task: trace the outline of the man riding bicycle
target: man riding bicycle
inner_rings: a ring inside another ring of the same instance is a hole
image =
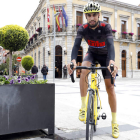
[[[88,2],[84,9],[85,16],[87,20],[87,23],[82,25],[78,28],[77,34],[74,45],[72,51],[71,58],[71,62],[75,63],[74,64],[74,70],[76,67],[76,60],[78,52],[79,49],[81,44],[82,38],[84,38],[87,43],[88,43],[89,47],[81,66],[85,66],[90,67],[92,63],[95,64],[95,60],[99,62],[101,66],[105,66],[108,67],[108,70],[102,70],[103,77],[105,82],[106,90],[108,94],[110,109],[111,107],[112,117],[112,135],[115,139],[119,137],[119,130],[116,118],[116,111],[117,107],[115,90],[114,89],[114,85],[111,84],[111,80],[110,79],[112,74],[112,77],[115,77],[118,70],[117,66],[116,66],[114,61],[115,57],[114,44],[111,25],[105,22],[99,20],[101,9],[100,5],[98,3],[94,2]],[[82,103],[79,115],[79,119],[80,121],[84,121],[85,116],[86,112],[86,98],[87,90],[88,86],[85,80],[86,75],[90,72],[89,71],[84,69],[81,71],[80,80],[80,85],[81,99]],[[73,71],[70,67],[70,64],[68,64],[68,71],[70,75],[74,72]],[[113,64],[114,66],[114,70],[111,74],[110,65]]]

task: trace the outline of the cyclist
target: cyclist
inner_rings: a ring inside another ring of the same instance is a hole
[[[118,69],[114,61],[115,57],[114,45],[112,33],[111,25],[105,22],[99,20],[101,8],[99,4],[95,2],[88,2],[84,9],[85,16],[87,20],[87,23],[82,25],[78,28],[77,34],[71,55],[71,60],[74,64],[74,70],[76,67],[76,60],[78,52],[83,37],[89,46],[88,50],[82,63],[82,66],[85,66],[90,67],[92,62],[94,64],[95,60],[99,62],[101,66],[108,66],[108,70],[102,70],[102,73],[104,78],[107,94],[108,92],[108,97],[112,115],[112,123],[111,121],[112,127],[112,135],[115,139],[119,137],[119,130],[116,118],[116,96],[114,88],[114,85],[111,84],[111,79],[110,81],[111,75],[115,77],[118,70]],[[89,73],[89,70],[82,70],[81,72],[80,79],[80,83],[81,101],[82,103],[79,115],[79,119],[80,121],[84,121],[86,110],[86,98],[87,90],[88,86],[85,80],[86,75]],[[70,65],[69,63],[68,65],[68,71],[70,75],[74,72],[71,70]],[[110,64],[114,64],[114,70],[111,74],[110,68]]]

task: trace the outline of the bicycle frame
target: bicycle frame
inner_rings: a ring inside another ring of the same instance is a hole
[[[96,79],[97,75],[97,70],[94,70],[91,74],[91,84],[90,88],[93,89],[94,93],[93,92],[94,100],[94,114],[95,126],[97,122],[97,118],[98,116],[101,109],[101,99],[100,101],[99,93],[97,85],[97,77]],[[99,96],[100,105],[100,109],[98,112],[97,109],[97,102]],[[88,91],[87,100],[87,104],[85,105],[88,105],[89,96],[89,92]],[[96,68],[97,66],[99,64],[96,64]],[[85,121],[86,123],[86,119],[85,117]],[[98,98],[97,96],[98,93]],[[86,107],[87,109],[87,106]]]

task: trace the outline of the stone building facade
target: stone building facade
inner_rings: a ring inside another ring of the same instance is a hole
[[[49,69],[49,73],[48,77],[49,79],[53,78],[54,50],[54,15],[53,4],[58,12],[58,5],[62,11],[62,5],[65,10],[68,17],[68,27],[63,27],[59,33],[56,28],[55,43],[55,70],[56,78],[63,78],[63,74],[62,69],[64,65],[70,63],[71,59],[71,52],[74,42],[76,35],[77,28],[78,24],[83,24],[87,22],[84,14],[83,13],[83,8],[86,3],[93,0],[40,0],[38,7],[25,27],[28,32],[30,37],[37,33],[36,37],[34,37],[28,44],[24,50],[25,54],[23,55],[30,55],[34,58],[35,64],[38,66],[39,70],[38,76],[41,77],[41,68],[45,63]],[[105,21],[111,24],[112,30],[117,30],[113,32],[114,39],[115,53],[115,61],[119,69],[119,77],[140,77],[140,6],[136,6],[116,1],[117,0],[95,0],[100,4],[102,9],[100,19]],[[87,43],[83,39],[82,41],[80,49],[78,53],[77,64],[80,65],[87,51],[88,47]],[[49,8],[50,20],[50,27],[48,30],[47,15],[47,8]],[[35,31],[40,27],[40,32]],[[77,70],[76,77],[80,76],[79,75]]]

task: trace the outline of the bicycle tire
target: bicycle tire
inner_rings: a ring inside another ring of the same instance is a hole
[[[87,110],[87,114],[86,127],[86,140],[92,140],[93,139],[94,125],[94,105],[93,101],[94,101],[93,91],[89,91],[89,97]],[[92,127],[91,128],[91,129],[88,128]]]
[[[98,118],[96,121],[96,124],[94,124],[94,132],[96,132],[97,128],[97,126]],[[98,100],[98,94],[96,89],[96,94],[95,92],[97,99],[97,113],[98,111],[98,103],[99,105]],[[97,117],[98,117],[98,116],[97,115]]]

